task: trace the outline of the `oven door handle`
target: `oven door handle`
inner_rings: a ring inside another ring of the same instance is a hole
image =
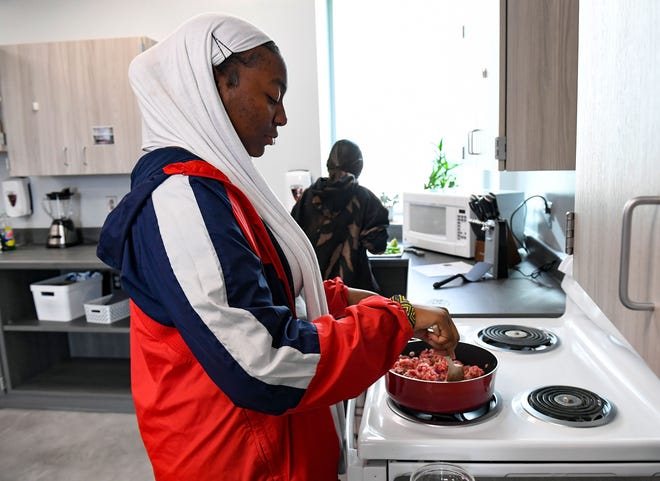
[[[623,212],[620,263],[619,286],[619,296],[621,301],[624,306],[632,310],[638,310],[653,311],[656,305],[652,302],[640,302],[631,300],[628,293],[629,283],[630,252],[631,248],[630,244],[633,210],[640,205],[660,205],[660,196],[641,196],[630,199],[626,202]]]
[[[346,410],[346,414],[345,419],[346,427],[345,431],[347,440],[347,450],[351,450],[355,449],[354,442],[355,428],[354,430],[355,422],[356,400],[357,399],[353,398],[347,401]]]

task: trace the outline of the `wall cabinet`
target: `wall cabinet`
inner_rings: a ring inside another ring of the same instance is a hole
[[[660,206],[642,205],[633,210],[631,242],[627,250],[622,244],[623,209],[628,200],[638,196],[660,196],[660,137],[658,133],[660,121],[660,52],[657,47],[660,43],[660,11],[656,0],[639,0],[632,9],[617,0],[601,0],[581,3],[580,65],[575,213],[574,276],[602,311],[617,327],[656,373],[660,377],[660,231]],[[633,310],[626,308],[619,298],[621,289],[635,302],[655,304],[655,310]],[[624,256],[629,258],[628,283],[621,284],[621,263]]]
[[[497,155],[500,170],[515,171],[548,170],[575,170],[578,43],[578,0],[501,0],[500,65],[500,122]]]
[[[101,411],[130,412],[134,409],[130,393],[129,319],[125,318],[111,324],[88,324],[84,316],[69,322],[38,320],[29,284],[68,272],[94,270],[104,272],[104,295],[112,290],[112,272],[95,255],[96,246],[83,245],[61,250],[47,249],[41,246],[26,246],[0,257],[0,349],[4,391],[0,389],[0,407],[73,409]]]
[[[10,174],[14,176],[43,175],[75,175],[129,173],[140,155],[141,139],[141,123],[139,110],[127,76],[128,65],[135,56],[155,43],[145,37],[91,40],[1,46],[0,51],[0,83]]]

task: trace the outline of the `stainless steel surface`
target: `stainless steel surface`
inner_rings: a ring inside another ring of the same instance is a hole
[[[54,219],[49,230],[49,234],[47,242],[47,247],[63,248],[77,245],[80,241],[78,233],[72,222],[68,219]]]

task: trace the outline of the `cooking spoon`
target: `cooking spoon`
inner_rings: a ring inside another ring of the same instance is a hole
[[[448,382],[460,381],[464,380],[464,373],[462,365],[455,364],[453,360],[449,355],[445,355],[445,359],[447,364],[447,372],[445,380]],[[439,326],[435,325],[431,329],[436,335],[440,334]]]
[[[455,364],[451,357],[448,355],[446,355],[445,358],[448,368],[446,377],[446,381],[451,382],[464,380],[464,373],[462,365]]]

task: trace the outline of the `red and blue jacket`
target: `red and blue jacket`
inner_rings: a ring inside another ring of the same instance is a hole
[[[109,215],[103,227],[97,253],[106,264],[121,271],[122,285],[131,298],[131,387],[140,431],[158,481],[255,480],[284,481],[293,480],[336,481],[340,446],[329,406],[359,394],[390,368],[413,333],[401,306],[378,295],[347,307],[347,289],[339,278],[324,283],[330,313],[317,319],[304,320],[296,317],[291,272],[281,249],[244,194],[218,170],[181,148],[162,148],[142,156],[131,176],[131,191]]]

